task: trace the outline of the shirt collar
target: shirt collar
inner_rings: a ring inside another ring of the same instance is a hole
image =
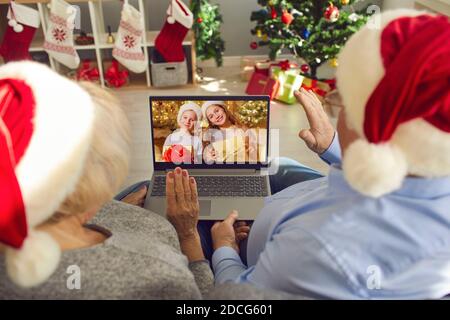
[[[414,198],[430,199],[450,195],[450,176],[445,177],[429,178],[407,177],[404,180],[401,188],[393,192],[393,194]],[[338,164],[333,164],[330,169],[330,172],[328,178],[330,187],[335,191],[341,193],[356,192],[346,181],[342,170]]]

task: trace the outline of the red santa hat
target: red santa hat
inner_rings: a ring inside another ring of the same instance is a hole
[[[54,72],[44,65],[33,62],[13,62],[0,67],[0,200],[0,242],[7,246],[5,257],[7,272],[13,282],[24,287],[36,286],[46,280],[55,270],[59,262],[61,251],[59,246],[49,235],[33,229],[52,216],[69,194],[73,192],[81,174],[90,142],[94,118],[94,107],[89,94],[76,84]]]
[[[360,139],[352,143],[345,152],[343,160],[344,175],[351,186],[358,191],[369,196],[378,197],[395,190],[401,187],[404,177],[409,174],[425,177],[436,177],[450,175],[450,26],[448,17],[437,16],[414,10],[403,9],[385,12],[372,18],[367,25],[351,37],[339,55],[339,66],[337,72],[337,86],[345,106],[347,125],[359,134]]]

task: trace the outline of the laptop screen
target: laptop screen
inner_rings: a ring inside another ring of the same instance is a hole
[[[269,108],[270,99],[265,96],[216,97],[194,96],[187,97],[150,97],[153,156],[155,169],[170,168],[179,165],[185,167],[227,167],[232,166],[257,168],[267,164],[268,152]]]

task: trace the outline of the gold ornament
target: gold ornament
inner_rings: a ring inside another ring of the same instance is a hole
[[[335,68],[338,67],[338,59],[336,58],[332,58],[334,59],[331,59],[329,63],[331,66]]]
[[[260,29],[257,29],[256,31],[256,35],[259,39],[260,38],[262,37],[262,33]]]
[[[106,40],[107,44],[114,44],[115,42],[114,36],[112,35],[111,28],[112,27],[108,26],[108,35]]]
[[[264,41],[268,41],[268,35],[267,34],[263,34],[262,36],[262,40]]]
[[[345,5],[349,4],[350,0],[341,0],[341,4],[344,5]]]

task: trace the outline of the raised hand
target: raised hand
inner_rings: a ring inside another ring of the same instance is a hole
[[[335,132],[335,130],[323,108],[321,102],[313,92],[301,88],[300,91],[296,91],[294,94],[299,103],[301,104],[306,114],[310,127],[309,129],[302,129],[299,133],[299,137],[305,142],[309,149],[319,154],[321,154],[326,151],[332,142]]]

